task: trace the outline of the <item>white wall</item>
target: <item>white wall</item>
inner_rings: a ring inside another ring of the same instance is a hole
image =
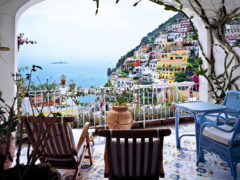
[[[0,0],[0,43],[2,46],[6,46],[10,48],[10,49],[11,50],[6,52],[0,51],[0,91],[2,91],[2,96],[6,103],[10,105],[12,103],[16,88],[15,87],[14,82],[12,78],[11,73],[15,73],[17,69],[17,45],[16,36],[18,20],[22,13],[27,9],[37,3],[42,1],[44,0]]]
[[[15,72],[17,65],[15,59],[15,31],[15,18],[13,15],[4,13],[5,12],[0,12],[0,42],[2,46],[6,46],[10,48],[10,51],[0,51],[0,91],[2,91],[3,95],[3,97],[9,105],[9,103],[13,100],[11,100],[14,94],[14,83],[10,74]]]

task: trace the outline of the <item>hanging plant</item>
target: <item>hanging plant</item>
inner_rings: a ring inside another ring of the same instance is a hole
[[[32,40],[27,39],[29,38],[24,38],[24,33],[20,33],[17,37],[18,45],[18,51],[19,51],[21,46],[25,44],[37,44],[37,42]]]

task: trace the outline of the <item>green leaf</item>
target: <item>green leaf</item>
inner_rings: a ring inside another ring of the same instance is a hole
[[[0,101],[4,103],[6,102],[0,97]]]
[[[240,76],[237,76],[231,80],[231,83],[233,83],[237,81],[240,77]]]
[[[33,65],[34,67],[42,70],[42,67],[37,65]]]
[[[166,11],[170,10],[176,12],[178,12],[178,8],[177,10],[174,6],[169,5],[165,5],[165,10],[168,10]]]
[[[225,74],[224,72],[222,75],[221,73],[218,77],[217,75],[217,79],[223,78]]]
[[[183,5],[181,3],[180,8],[181,11],[183,9]]]
[[[134,7],[138,5],[138,2],[135,2],[133,5]]]

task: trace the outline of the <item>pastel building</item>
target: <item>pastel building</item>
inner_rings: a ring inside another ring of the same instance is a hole
[[[159,37],[155,38],[154,44],[161,44],[162,43],[167,42],[168,34],[161,34]]]
[[[158,61],[158,59],[154,59],[150,60],[149,66],[152,70],[156,70],[156,66]]]
[[[122,64],[122,69],[125,70],[129,70],[133,65],[135,61],[135,59],[131,57],[130,57],[125,60],[123,66]]]
[[[125,77],[119,77],[117,80],[116,85],[115,86],[119,87],[128,86],[134,84],[135,80],[134,82],[131,78]]]
[[[133,64],[133,67],[137,67],[141,66],[141,60],[136,59]]]
[[[159,73],[159,78],[167,80],[169,83],[173,83],[175,79],[175,73],[178,72],[184,72],[186,71],[187,63],[188,58],[190,54],[190,50],[181,50],[177,51],[174,51],[170,53],[163,53],[162,56],[158,62],[157,61],[156,69]]]

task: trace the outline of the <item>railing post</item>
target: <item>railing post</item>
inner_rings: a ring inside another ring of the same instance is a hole
[[[96,88],[94,91],[94,103],[93,101],[94,107],[93,117],[94,119],[94,127],[96,127],[95,117],[96,107]]]
[[[189,88],[194,86],[194,83],[182,83],[168,84],[145,86],[134,86],[129,90],[133,94],[128,96],[130,99],[134,95],[134,101],[135,102],[131,103],[133,109],[134,121],[139,121],[139,123],[143,123],[143,126],[145,129],[147,121],[159,120],[166,119],[172,116],[173,109],[167,105],[173,102],[177,103],[183,101],[183,96],[187,100],[196,101],[198,95],[194,94],[195,97],[191,97],[189,100],[190,94]],[[45,113],[49,113],[52,109],[56,112],[61,112],[65,117],[65,109],[68,114],[68,108],[70,112],[71,111],[70,115],[74,115],[75,109],[77,112],[77,127],[80,127],[80,121],[84,124],[86,120],[85,115],[89,116],[90,121],[94,121],[92,125],[96,126],[97,115],[99,112],[99,122],[104,123],[104,127],[107,127],[106,119],[107,113],[107,109],[106,105],[111,106],[111,103],[107,101],[108,94],[112,98],[116,98],[115,93],[110,93],[118,89],[119,91],[128,89],[125,87],[120,87],[116,88],[114,87],[112,88],[93,88],[83,89],[77,90],[83,92],[77,97],[80,102],[77,106],[71,98],[66,99],[66,104],[63,98],[67,98],[66,95],[61,90],[57,91],[53,91],[46,93],[47,102],[50,103],[50,95],[53,93],[54,102],[51,104],[55,107],[49,106],[48,109],[45,105],[43,111]],[[32,104],[33,102],[37,108],[43,101],[43,95],[47,91],[41,90],[39,91],[31,91],[29,92],[32,97]],[[35,108],[33,113],[28,99],[29,103],[23,102],[22,105],[22,109],[30,114],[37,112]],[[104,107],[99,108],[98,112],[95,105],[101,101],[101,103]],[[159,104],[156,106],[154,100],[157,99]],[[93,110],[93,117],[90,116]],[[58,97],[59,101],[55,102]],[[97,99],[99,93],[100,98]],[[84,97],[88,94],[88,98]],[[94,96],[93,102],[92,100],[92,96]],[[167,115],[169,110],[170,115]],[[156,118],[154,113],[158,116]],[[146,113],[146,107],[148,108]],[[152,107],[152,110],[148,109]],[[150,102],[150,97],[152,99]],[[88,93],[86,94],[87,89]],[[94,106],[92,109],[92,105]],[[26,106],[24,110],[24,106]]]
[[[104,108],[104,126],[106,130],[106,109],[105,98],[106,92],[106,88],[104,88],[104,100],[103,104]]]

